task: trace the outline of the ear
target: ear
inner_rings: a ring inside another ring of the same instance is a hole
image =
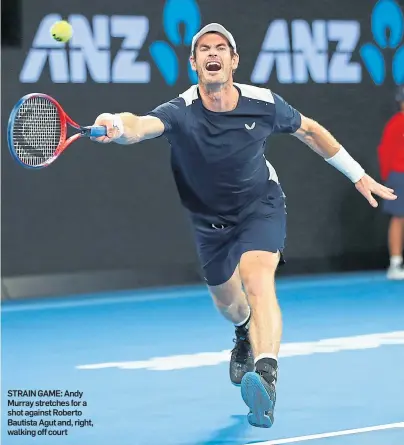
[[[239,55],[236,53],[235,53],[232,59],[232,69],[235,70],[237,69],[239,62]]]
[[[197,70],[196,65],[195,57],[192,55],[191,54],[190,58],[189,58],[192,70],[195,71]]]

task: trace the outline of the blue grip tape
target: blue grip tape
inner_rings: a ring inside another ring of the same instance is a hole
[[[106,136],[107,134],[107,130],[105,126],[94,126],[90,127],[90,137],[97,137]]]

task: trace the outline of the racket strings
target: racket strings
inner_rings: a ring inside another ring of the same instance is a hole
[[[61,133],[61,123],[59,113],[57,108],[52,102],[45,98],[41,97],[34,97],[26,100],[19,109],[15,118],[13,130],[13,141],[16,154],[26,165],[35,166],[42,164],[53,157],[59,144]]]

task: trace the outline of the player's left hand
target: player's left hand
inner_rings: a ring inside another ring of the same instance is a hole
[[[389,200],[393,200],[397,199],[393,189],[388,188],[377,182],[371,177],[366,174],[355,184],[356,189],[367,199],[371,206],[375,208],[378,207],[378,203],[374,198],[372,194],[374,194],[384,199]]]

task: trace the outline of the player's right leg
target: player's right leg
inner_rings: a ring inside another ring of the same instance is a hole
[[[280,258],[279,252],[259,251],[249,251],[243,254],[240,263],[240,275],[246,291],[251,309],[251,330],[250,334],[255,362],[255,372],[248,372],[243,378],[241,385],[241,392],[244,401],[249,408],[248,420],[250,424],[259,427],[269,428],[273,425],[276,399],[276,386],[278,370],[278,356],[282,332],[282,317],[275,290],[275,274]],[[263,227],[268,224],[263,223]]]
[[[229,367],[230,379],[233,384],[239,386],[244,375],[254,369],[254,360],[249,339],[249,324],[250,310],[246,296],[242,286],[238,268],[239,256],[237,252],[237,226],[233,224],[223,224],[223,222],[211,221],[209,217],[191,214],[191,220],[194,231],[197,250],[203,274],[214,303],[221,314],[235,326],[235,338]]]
[[[235,325],[235,337],[234,342],[236,346],[232,349],[229,370],[230,380],[234,385],[239,386],[244,375],[254,369],[254,360],[249,337],[249,331],[250,309],[242,285],[238,269],[237,267],[231,278],[223,284],[208,287],[215,305],[219,311],[224,317]]]

